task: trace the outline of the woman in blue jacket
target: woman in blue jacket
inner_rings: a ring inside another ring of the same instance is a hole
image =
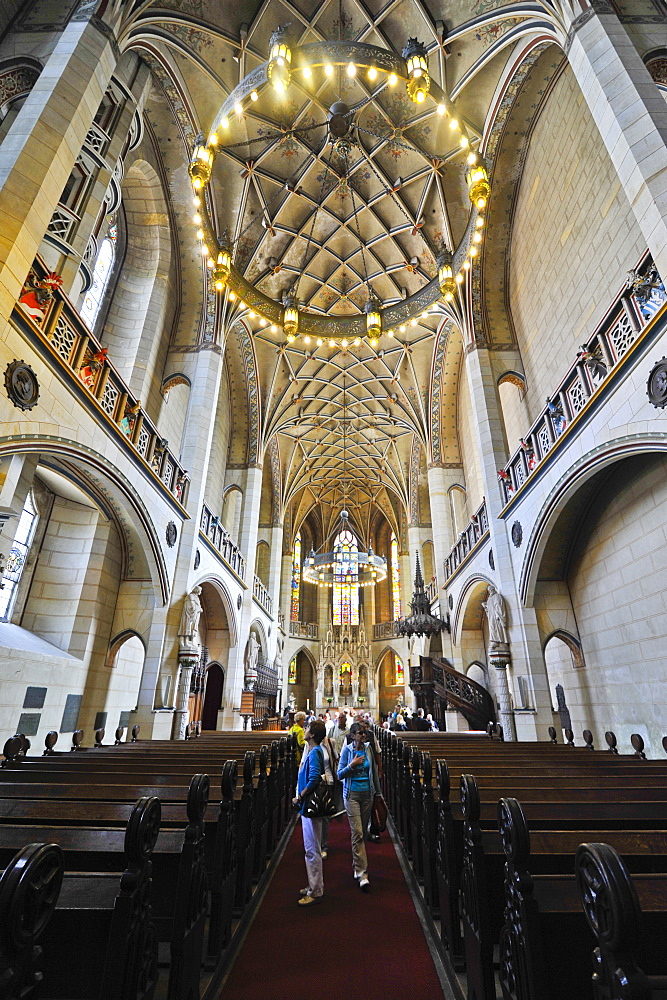
[[[293,806],[300,810],[308,885],[302,892],[297,904],[303,907],[315,904],[321,901],[324,893],[321,845],[322,818],[310,819],[303,814],[305,802],[311,792],[317,787],[324,772],[324,756],[320,745],[325,736],[325,723],[320,720],[314,720],[305,730],[305,741],[309,748],[307,755],[303,757],[298,773],[297,794],[292,801]]]
[[[358,879],[361,890],[367,893],[370,889],[367,858],[364,836],[369,824],[375,794],[382,794],[374,755],[369,744],[365,743],[365,727],[359,723],[354,723],[349,731],[353,741],[343,747],[337,773],[339,779],[343,780],[343,795],[350,826],[354,877]]]

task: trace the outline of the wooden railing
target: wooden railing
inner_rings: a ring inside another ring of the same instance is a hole
[[[431,703],[434,695],[447,707],[454,709],[464,716],[473,730],[485,730],[489,722],[495,722],[495,708],[493,698],[485,688],[459,672],[446,660],[420,656],[418,665],[410,668],[410,686],[425,702],[425,706],[441,722],[442,718],[437,706]]]
[[[272,599],[268,592],[268,591],[258,576],[255,573],[253,583],[253,597],[264,609],[269,615],[272,613]]]
[[[245,560],[238,546],[233,542],[229,533],[222,524],[219,517],[213,513],[207,505],[203,503],[200,524],[200,533],[208,539],[226,564],[243,580],[245,579]]]
[[[296,621],[290,621],[289,626],[289,632],[290,636],[317,640],[319,635],[318,623],[311,623]]]
[[[373,627],[373,640],[389,639],[397,637],[396,625],[396,621],[387,621],[389,622],[376,623]]]
[[[37,257],[12,314],[12,320],[19,330],[27,328],[59,364],[68,382],[86,390],[99,407],[99,415],[121,441],[129,441],[148,472],[157,477],[172,496],[182,504],[186,501],[189,476],[147,415],[142,404],[131,391],[107,356],[102,344],[92,334],[68,298],[59,288],[56,281],[46,282],[48,271],[43,261]]]
[[[445,578],[449,579],[480,541],[488,534],[489,529],[485,498],[481,505],[473,515],[469,523],[463,530],[445,561]]]
[[[269,664],[260,656],[258,659],[257,670],[257,678],[255,684],[255,691],[258,695],[271,696],[276,696],[280,683],[280,679],[277,671],[274,666]]]
[[[515,493],[531,476],[539,464],[548,454],[569,425],[586,407],[593,394],[603,385],[637,338],[665,301],[665,291],[650,257],[646,256],[635,272],[629,272],[628,285],[618,297],[591,338],[585,343],[543,410],[523,437],[520,446],[498,474],[505,501],[509,501]]]

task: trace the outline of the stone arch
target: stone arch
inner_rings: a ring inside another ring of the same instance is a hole
[[[206,730],[215,730],[217,726],[217,719],[218,713],[222,707],[226,677],[226,672],[222,665],[216,660],[211,660],[206,667],[206,682],[202,713],[202,728]]]
[[[107,655],[105,662],[106,667],[113,668],[118,652],[124,643],[133,637],[138,638],[146,651],[146,642],[144,638],[140,633],[133,629],[127,629],[117,634],[110,642]]]
[[[249,635],[254,632],[260,644],[261,654],[265,661],[268,659],[268,639],[264,625],[259,619],[253,619],[249,627]]]
[[[574,666],[578,668],[586,666],[585,664],[582,647],[580,640],[570,633],[562,629],[556,629],[548,635],[541,645],[544,653],[548,644],[554,639],[558,639],[568,647],[571,653]]]
[[[268,588],[268,583],[270,566],[271,548],[268,542],[261,538],[257,543],[256,552],[255,574],[261,581]]]
[[[125,224],[125,253],[114,288],[109,290],[109,304],[102,339],[121,375],[139,397],[144,399],[153,374],[164,361],[168,345],[162,335],[167,302],[172,249],[167,204],[161,181],[153,166],[145,160],[138,158],[126,169],[122,187],[122,208]]]
[[[193,586],[199,586],[203,588],[208,584],[214,590],[221,603],[229,630],[229,643],[230,649],[238,644],[238,623],[236,615],[236,608],[235,603],[224,581],[218,576],[214,574],[208,574],[197,579]]]
[[[561,477],[551,490],[535,520],[527,543],[519,583],[520,596],[525,606],[533,607],[537,583],[545,560],[563,558],[557,551],[560,541],[566,534],[599,485],[602,477],[616,464],[626,458],[642,454],[663,454],[667,452],[667,434],[649,434],[624,437],[592,449],[574,463]]]
[[[449,487],[448,493],[455,536],[457,536],[464,528],[468,522],[467,505],[467,490],[463,484],[456,483]]]
[[[25,56],[6,59],[0,62],[0,143],[3,141],[27,97],[33,88],[42,71],[42,65],[38,60]]]
[[[139,494],[130,481],[109,459],[91,448],[66,438],[27,435],[0,437],[0,458],[23,453],[38,454],[44,458],[56,457],[59,465],[76,483],[84,485],[107,515],[115,520],[122,543],[125,547],[124,555],[126,571],[131,563],[134,575],[149,578],[155,590],[156,600],[163,605],[167,602],[170,588],[167,568],[161,542],[151,516]]]
[[[122,724],[126,714],[136,709],[146,656],[146,643],[144,637],[135,630],[129,629],[120,634],[110,643],[109,652],[105,665],[109,668],[101,679],[104,685],[104,725],[114,729]],[[102,699],[98,694],[98,705]],[[93,692],[87,692],[89,698]]]
[[[240,486],[233,484],[225,489],[223,494],[222,521],[223,525],[227,530],[235,541],[238,539],[242,509],[243,495],[243,491]]]
[[[466,668],[465,672],[466,676],[488,690],[489,688],[489,678],[487,666],[478,660],[473,660]]]
[[[463,627],[472,628],[481,628],[482,622],[480,617],[483,613],[481,602],[489,585],[496,585],[492,579],[481,573],[476,573],[465,581],[461,589],[452,617],[452,640],[456,646],[460,643],[460,634]]]

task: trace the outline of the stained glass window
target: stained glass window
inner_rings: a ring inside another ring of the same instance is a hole
[[[336,536],[334,547],[334,557],[335,561],[333,591],[333,624],[338,625],[346,624],[359,625],[358,551],[357,541],[351,531],[345,529]]]
[[[86,294],[81,309],[81,317],[92,330],[102,303],[102,300],[108,284],[115,257],[115,246],[117,238],[117,227],[115,222],[111,222],[108,227],[106,235],[101,244],[93,272],[91,287]]]
[[[395,654],[395,684],[399,685],[403,685],[405,682],[404,668],[402,660],[397,656]]]
[[[402,617],[401,588],[400,583],[399,555],[397,539],[392,531],[390,538],[391,558],[391,577],[392,599],[393,615],[395,621]]]
[[[300,584],[301,580],[301,535],[299,531],[295,538],[292,556],[291,602],[290,617],[290,621],[299,621]]]
[[[37,512],[34,506],[31,493],[29,493],[19,520],[12,547],[7,558],[5,569],[2,581],[3,587],[0,591],[0,621],[10,621],[13,610],[21,577],[34,535],[38,519]]]
[[[297,664],[296,657],[293,657],[290,661],[289,665],[288,674],[288,684],[297,684]]]

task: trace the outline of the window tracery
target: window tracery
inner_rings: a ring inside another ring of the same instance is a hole
[[[38,522],[38,515],[31,492],[27,496],[19,521],[13,544],[8,556],[2,581],[2,589],[0,589],[0,621],[10,621],[15,603],[19,585]]]
[[[401,588],[400,582],[399,553],[397,539],[392,531],[390,538],[391,566],[392,609],[394,621],[402,618]]]
[[[91,286],[85,296],[81,309],[81,317],[92,330],[94,326],[109,282],[115,259],[117,235],[117,224],[113,221],[108,224],[107,232],[101,244],[94,267]]]
[[[299,531],[295,537],[292,558],[291,596],[290,617],[290,621],[299,621],[300,601],[301,565],[301,534]]]
[[[337,535],[334,545],[334,556],[335,564],[332,596],[333,602],[333,625],[359,625],[358,555],[358,546],[355,538],[351,531],[344,529]]]

